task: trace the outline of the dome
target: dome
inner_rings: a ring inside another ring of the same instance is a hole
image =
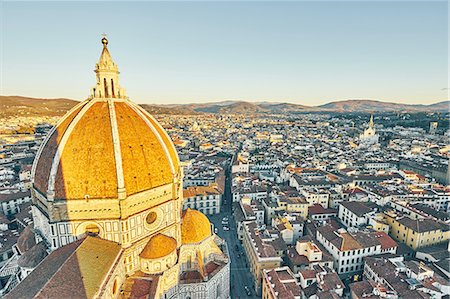
[[[139,256],[144,259],[155,259],[163,257],[168,255],[174,251],[177,247],[177,243],[175,239],[171,237],[161,234],[157,234],[150,239],[142,251]]]
[[[91,97],[76,106],[62,118],[46,139],[37,154],[33,170],[33,178],[34,188],[48,199],[90,199],[121,198],[160,186],[174,182],[174,177],[178,174],[179,162],[176,150],[170,138],[158,122],[142,108],[124,96],[124,91],[118,83],[118,71],[104,43],[104,48],[97,69],[97,85],[93,88]],[[114,72],[105,66],[114,66]]]
[[[211,236],[211,228],[210,223],[207,217],[202,213],[196,210],[192,210],[188,208],[183,214],[181,227],[182,243],[185,244],[194,243],[198,243],[202,241]]]

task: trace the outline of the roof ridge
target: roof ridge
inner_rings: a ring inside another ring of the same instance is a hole
[[[77,251],[80,247],[82,243],[86,240],[88,236],[84,237],[84,239],[80,239],[76,241],[82,240],[79,245],[77,245],[76,249],[65,259],[64,260],[58,268],[42,287],[35,295],[34,297],[36,297],[45,289],[46,285],[48,285],[53,278],[54,277],[59,273],[59,271],[70,259]],[[59,249],[58,247],[58,249],[49,254],[51,254]],[[63,247],[59,247],[64,249],[64,245]],[[77,241],[73,242],[74,243]]]

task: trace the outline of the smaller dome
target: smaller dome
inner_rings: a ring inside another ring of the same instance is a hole
[[[155,259],[160,258],[166,256],[174,251],[177,247],[177,243],[175,239],[171,237],[161,234],[157,234],[150,239],[142,251],[139,256],[144,259]]]
[[[202,241],[211,236],[211,228],[210,223],[207,217],[202,213],[196,210],[192,210],[188,208],[184,213],[182,219],[181,229],[182,241],[183,244],[194,243],[198,243]]]

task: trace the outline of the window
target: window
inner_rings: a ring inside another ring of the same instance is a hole
[[[114,281],[112,291],[113,295],[116,295],[118,290],[118,286],[117,277]]]
[[[156,221],[157,217],[157,216],[156,212],[152,212],[154,211],[150,212],[146,217],[146,220],[147,224],[152,224]]]

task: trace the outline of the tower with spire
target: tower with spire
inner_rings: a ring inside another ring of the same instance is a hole
[[[379,143],[379,136],[376,132],[374,125],[373,114],[371,114],[370,121],[369,119],[368,126],[364,131],[359,137],[359,143],[360,141],[359,147],[366,148],[368,148]]]
[[[104,36],[101,41],[103,45],[103,50],[100,57],[95,69],[96,77],[97,81],[95,87],[92,88],[91,93],[91,98],[126,98],[125,89],[120,86],[119,81],[119,72],[117,64],[113,60],[109,52],[108,47],[108,39]]]
[[[368,124],[368,127],[373,129],[374,125],[373,116],[373,114],[371,114],[370,120]]]

